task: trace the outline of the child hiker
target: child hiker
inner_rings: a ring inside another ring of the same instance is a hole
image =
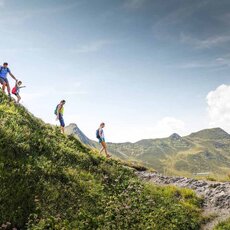
[[[12,94],[14,94],[17,98],[17,102],[15,103],[19,103],[21,99],[21,96],[19,95],[20,91],[20,89],[25,87],[27,86],[22,86],[22,82],[17,80],[15,85],[13,89],[12,90]]]

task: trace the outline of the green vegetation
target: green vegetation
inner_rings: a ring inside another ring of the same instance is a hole
[[[109,151],[114,155],[125,160],[134,160],[139,161],[147,167],[151,167],[161,173],[164,173],[168,175],[177,175],[189,177],[196,177],[200,179],[202,178],[196,174],[209,172],[208,176],[212,177],[216,180],[225,180],[230,171],[230,135],[224,131],[218,128],[213,129],[203,130],[185,137],[181,137],[176,134],[174,134],[168,138],[142,140],[135,143],[122,143],[118,144],[112,143],[108,143]]]
[[[214,229],[215,230],[229,230],[230,228],[230,219],[227,220],[218,224]]]
[[[56,230],[90,229],[117,230],[121,229],[192,230],[199,229],[202,221],[201,214],[201,202],[192,191],[185,189],[178,189],[174,187],[158,187],[143,183],[136,177],[133,171],[114,160],[108,160],[100,156],[92,150],[84,146],[72,136],[65,136],[60,133],[59,129],[46,124],[31,114],[23,107],[8,103],[6,97],[0,93],[3,100],[0,105],[0,224],[10,229],[14,227],[20,229],[41,230],[45,229]]]
[[[212,129],[208,129],[197,132],[185,137],[181,137],[177,134],[173,134],[167,138],[142,140],[135,143],[125,142],[127,143],[108,143],[108,149],[114,156],[125,161],[136,162],[140,165],[155,169],[159,172],[169,175],[174,175],[190,177],[194,177],[198,179],[205,179],[205,176],[211,177],[215,180],[225,181],[230,179],[226,176],[230,173],[230,151],[229,153],[230,145],[230,135],[220,128],[216,128]],[[68,133],[73,135],[87,145],[92,147],[99,148],[98,143],[87,138],[76,125],[72,124],[68,128]]]

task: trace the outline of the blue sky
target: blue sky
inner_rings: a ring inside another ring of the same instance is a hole
[[[23,81],[27,88],[21,90],[22,104],[29,108],[35,115],[50,123],[55,124],[54,108],[61,99],[66,99],[65,118],[67,124],[72,122],[77,124],[88,137],[95,139],[95,131],[98,125],[103,120],[106,124],[106,140],[115,142],[134,141],[145,138],[165,137],[174,132],[184,135],[200,129],[219,126],[230,132],[230,79],[229,75],[230,65],[230,2],[226,0],[219,1],[213,0],[105,0],[29,0],[0,0],[0,28],[1,32],[0,53],[0,62],[7,61],[12,72],[15,76]]]

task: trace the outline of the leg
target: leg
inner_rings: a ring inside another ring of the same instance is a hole
[[[15,95],[17,96],[17,103],[19,103],[21,99],[20,95],[19,94]]]
[[[2,92],[6,93],[5,92],[5,83],[3,83],[2,86]]]
[[[64,133],[64,131],[65,127],[64,129],[65,125],[64,120],[62,115],[60,114],[59,113],[59,118],[61,129],[61,133],[65,134]]]
[[[100,150],[100,154],[104,149],[106,156],[106,157],[110,157],[110,155],[108,153],[106,144],[103,140],[103,142],[101,142],[102,147],[103,147],[101,152]]]
[[[7,84],[4,79],[0,78],[0,82],[2,85],[2,92],[6,93],[5,92],[5,89]]]
[[[104,148],[101,142],[102,148],[100,150],[100,155],[104,150]]]
[[[6,88],[7,86],[7,90],[9,97],[11,95],[10,90],[10,86],[8,82],[7,81]]]

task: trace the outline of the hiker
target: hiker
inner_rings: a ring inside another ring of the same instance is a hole
[[[15,87],[12,89],[12,94],[14,94],[17,98],[17,102],[16,103],[18,104],[20,102],[21,98],[20,94],[19,96],[20,89],[25,87],[27,86],[22,86],[22,82],[20,81],[16,81]]]
[[[13,75],[8,67],[8,63],[4,62],[6,63],[3,63],[3,66],[0,66],[0,82],[2,85],[2,91],[5,92],[5,88],[7,87],[7,89],[9,97],[11,96],[10,89],[10,87],[9,82],[7,78],[7,76],[8,72],[10,76],[16,81],[17,81],[17,80],[14,75]]]
[[[61,128],[61,131],[64,135],[64,129],[65,125],[63,117],[64,111],[64,105],[66,102],[67,101],[63,100],[56,106],[55,113],[55,115],[57,115],[56,119],[59,120]]]
[[[101,123],[99,127],[96,131],[96,137],[98,138],[99,142],[100,143],[102,147],[100,151],[100,155],[104,150],[107,158],[108,158],[112,157],[108,154],[107,147],[105,141],[104,132],[103,128],[105,127],[105,123]]]

